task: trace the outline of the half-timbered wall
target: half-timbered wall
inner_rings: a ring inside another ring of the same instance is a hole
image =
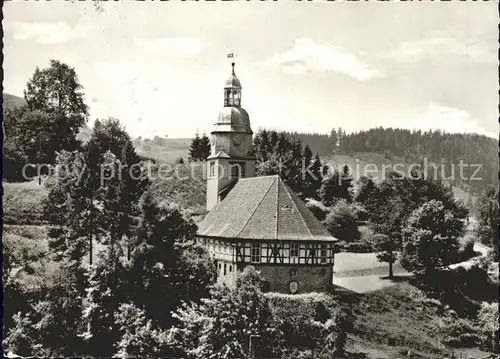
[[[243,270],[248,265],[253,265],[259,270],[264,278],[269,284],[269,290],[280,292],[289,293],[290,282],[294,281],[298,283],[299,292],[320,291],[329,289],[332,282],[335,249],[333,242],[321,242],[317,243],[293,241],[286,242],[282,241],[239,241],[206,238],[202,240],[209,252],[217,263],[217,282],[232,286],[236,285],[237,272]]]
[[[286,242],[282,241],[264,242],[257,241],[253,242],[238,242],[233,244],[236,261],[240,263],[259,264],[259,263],[272,264],[301,264],[305,265],[320,264],[334,264],[334,244],[330,242],[322,243],[304,243],[296,241]]]

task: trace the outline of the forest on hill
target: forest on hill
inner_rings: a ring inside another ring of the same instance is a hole
[[[432,130],[426,131],[379,127],[347,134],[342,128],[333,129],[330,134],[285,132],[288,138],[297,139],[309,146],[313,153],[318,153],[322,157],[326,158],[338,155],[356,156],[356,153],[376,153],[383,154],[388,160],[396,158],[408,164],[421,164],[425,162],[430,166],[434,164],[446,164],[444,172],[440,170],[436,173],[444,179],[449,179],[453,185],[462,189],[472,195],[477,195],[485,185],[498,185],[499,162],[498,157],[498,140],[480,134],[447,133],[442,131]],[[460,166],[461,162],[464,166],[461,174]]]

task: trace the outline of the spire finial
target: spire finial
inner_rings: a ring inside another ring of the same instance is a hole
[[[234,70],[235,66],[235,62],[233,62],[231,63],[232,69],[232,75],[235,75],[235,71]]]

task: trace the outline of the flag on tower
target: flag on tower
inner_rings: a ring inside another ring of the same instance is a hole
[[[229,53],[228,55],[227,53],[227,58],[234,58],[234,53]]]

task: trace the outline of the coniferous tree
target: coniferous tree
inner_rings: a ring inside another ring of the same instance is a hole
[[[480,196],[477,201],[477,204],[479,216],[479,221],[478,234],[481,241],[492,248],[495,260],[498,260],[499,246],[499,203],[498,205],[499,193],[498,188],[491,186],[489,186],[482,191]]]
[[[358,182],[357,189],[354,199],[356,201],[362,204],[364,204],[370,197],[375,189],[376,186],[372,178],[363,176]]]
[[[335,153],[337,151],[339,138],[338,137],[337,131],[333,128],[330,133],[330,140],[332,148],[333,153]]]
[[[353,184],[352,183],[353,179],[349,170],[349,168],[346,164],[343,168],[342,173],[340,179],[340,184],[342,192],[341,197],[341,198],[345,199],[348,203],[352,202],[352,198],[353,196],[352,192],[353,188]]]
[[[210,140],[206,133],[203,133],[203,135],[200,139],[199,144],[199,152],[198,159],[201,161],[205,161],[206,159],[210,154],[211,149],[210,146]]]
[[[121,303],[126,302],[130,295],[131,288],[127,287],[126,269],[120,259],[122,254],[120,247],[117,243],[111,243],[104,251],[99,253],[97,263],[91,268],[89,282],[89,286],[86,291],[86,296],[83,301],[82,308],[82,320],[84,327],[80,335],[86,345],[86,354],[94,356],[102,356],[111,357],[115,351],[114,345],[120,338],[119,328],[115,322],[114,313],[118,310]]]
[[[49,245],[58,258],[70,258],[74,260],[81,260],[84,255],[88,253],[89,261],[92,261],[92,241],[101,236],[104,225],[100,207],[94,192],[90,187],[89,175],[90,171],[84,154],[76,151],[71,152],[61,151],[56,160],[57,180],[50,190],[47,199],[44,203],[44,212],[46,218],[52,226],[49,231]]]
[[[322,180],[322,163],[320,158],[317,153],[314,159],[313,159],[308,172],[306,172],[305,182],[304,186],[305,188],[305,196],[316,199],[320,198],[318,192],[321,186]]]
[[[189,160],[192,161],[197,161],[199,158],[200,151],[201,145],[201,139],[198,132],[196,132],[195,136],[192,141],[190,146],[189,153]]]

